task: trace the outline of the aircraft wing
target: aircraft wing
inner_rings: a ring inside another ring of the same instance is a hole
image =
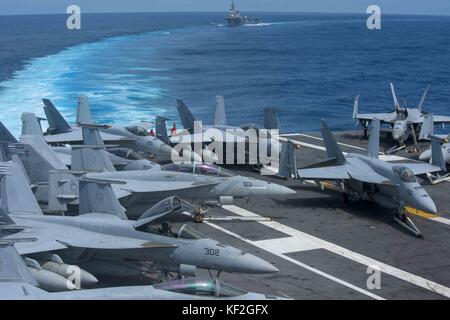
[[[16,248],[20,255],[62,250],[72,247],[99,250],[126,250],[152,248],[160,248],[173,247],[173,245],[161,243],[151,242],[144,240],[103,234],[57,224],[33,221],[29,221],[21,220],[28,225],[25,230],[4,238],[7,239],[14,239]]]
[[[335,166],[315,168],[301,169],[297,170],[298,176],[302,179],[325,180],[340,180],[351,179],[347,171],[347,165],[341,165],[339,166]]]
[[[433,123],[442,124],[449,124],[450,122],[450,116],[443,116],[437,115],[433,115]]]
[[[352,179],[364,182],[376,184],[392,185],[392,182],[383,176],[378,174],[369,168],[366,168],[366,165],[361,161],[361,168],[357,168],[354,166],[347,164],[337,166],[323,167],[303,169],[297,170],[298,174],[301,179],[322,180],[345,180]]]
[[[68,132],[59,134],[51,135],[46,135],[45,140],[49,143],[68,143],[81,142],[83,141],[82,132],[81,130],[76,130]],[[135,139],[128,137],[110,134],[109,133],[101,132],[101,136],[104,142],[111,142],[118,141],[116,142],[125,141],[134,141]]]
[[[422,163],[419,162],[415,163],[400,163],[410,169],[413,173],[415,175],[422,175],[427,173],[438,172],[442,170],[440,167],[426,163]]]
[[[390,112],[392,113],[371,113],[361,114],[359,113],[354,117],[358,120],[372,121],[376,118],[380,120],[380,122],[385,123],[394,123],[396,118],[396,113],[394,112]]]
[[[209,189],[214,186],[220,182],[211,182],[203,183],[205,182],[182,181],[155,181],[151,183],[134,180],[125,180],[126,185],[112,185],[116,195],[122,193],[145,193],[162,192],[183,190],[187,189],[192,190],[198,190],[198,192]]]

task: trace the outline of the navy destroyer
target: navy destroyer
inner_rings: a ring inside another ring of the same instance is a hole
[[[242,16],[239,10],[237,9],[233,0],[227,16],[226,15],[225,20],[228,26],[237,26],[249,24],[257,24],[262,22],[262,18],[254,17]]]

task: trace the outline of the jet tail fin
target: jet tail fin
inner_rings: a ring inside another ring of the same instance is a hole
[[[419,112],[421,112],[423,107],[424,102],[427,96],[430,86],[431,85],[428,85],[425,90],[423,94],[419,103],[418,108]]]
[[[292,141],[288,140],[285,144],[282,145],[280,159],[278,176],[286,178],[291,177],[297,177],[297,166],[296,161],[295,146]]]
[[[81,145],[75,146],[75,144],[72,148],[72,152],[71,169],[75,171],[90,171],[111,172],[116,171],[106,151],[104,146],[94,145]]]
[[[58,133],[62,133],[67,132],[72,130],[70,126],[64,118],[51,101],[52,100],[46,99],[42,99],[44,104],[44,110],[49,126],[49,131],[56,134]]]
[[[393,83],[390,83],[390,85],[392,96],[393,98],[396,111],[400,111],[400,106]]]
[[[346,161],[345,157],[335,139],[325,120],[321,120],[322,126],[322,127],[321,131],[328,157],[336,159],[336,163],[337,165],[341,165],[345,163]]]
[[[431,150],[432,154],[431,159],[431,164],[440,168],[444,172],[448,171],[447,170],[446,164],[444,160],[443,153],[441,147],[441,143],[438,139],[433,139],[431,145]]]
[[[215,111],[215,118],[214,123],[215,125],[219,125],[226,126],[227,124],[226,114],[224,98],[224,97],[219,95],[215,97],[216,106]]]
[[[83,178],[79,183],[79,214],[97,213],[101,213],[113,215],[119,217],[120,219],[127,220],[124,208],[120,204],[111,186],[111,183],[121,183],[123,182],[107,181]]]
[[[264,110],[264,128],[268,130],[280,130],[280,124],[278,116],[278,109],[274,108],[267,108],[265,109]]]
[[[4,123],[0,122],[0,142],[3,143],[17,143],[18,141],[11,133],[3,124]]]
[[[16,164],[12,162],[4,162],[0,164],[1,188],[0,186],[1,202],[0,208],[4,213],[26,213],[42,215],[42,211],[33,193],[30,188],[27,180],[21,168]]]
[[[426,114],[424,117],[424,118],[423,122],[421,126],[421,130],[419,136],[419,140],[425,140],[430,138],[433,134],[434,129],[433,126],[433,114]]]
[[[370,135],[368,144],[367,155],[373,158],[378,158],[379,156],[379,150],[380,130],[380,120],[375,118],[372,122],[372,129]]]
[[[194,117],[187,106],[184,102],[183,100],[177,99],[177,109],[182,122],[183,127],[191,133],[195,132],[194,131],[194,125],[195,119]]]
[[[0,282],[13,283],[27,283],[35,287],[38,287],[38,283],[31,274],[28,268],[20,255],[14,246],[14,240],[0,240],[0,260],[2,263],[2,268],[0,268]],[[22,288],[25,292],[27,292],[24,286]]]
[[[155,133],[157,138],[163,142],[170,145],[170,140],[168,136],[166,124],[166,121],[169,119],[160,116],[156,116],[155,123],[156,121],[155,128]]]
[[[87,96],[81,95],[78,98],[78,107],[76,123],[77,125],[82,124],[93,124]]]
[[[21,117],[22,121],[22,135],[32,135],[43,136],[42,128],[40,124],[40,120],[42,120],[42,118],[37,118],[35,114],[26,112],[21,114],[23,115]]]
[[[359,111],[359,101],[360,97],[358,94],[355,98],[354,102],[353,111],[353,119],[356,119],[358,115]]]
[[[24,152],[20,148],[16,148],[19,157],[25,167],[31,183],[48,182],[48,172],[51,170],[67,170],[67,167],[61,161],[46,142],[42,136],[30,135],[23,135],[20,139],[20,143]]]

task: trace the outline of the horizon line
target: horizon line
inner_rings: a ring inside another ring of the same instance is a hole
[[[92,11],[80,13],[83,14],[146,14],[152,13],[163,14],[208,14],[226,14],[226,12],[220,11],[157,11],[106,11],[96,12]],[[249,13],[278,14],[336,14],[343,15],[347,14],[364,15],[369,15],[365,12],[357,12],[353,11],[343,12],[315,11],[266,11],[245,11]],[[434,13],[416,13],[382,12],[383,15],[393,15],[416,16],[427,16],[446,17],[450,16],[450,13],[445,14],[445,13],[438,14]],[[52,15],[69,15],[65,12],[50,12],[48,13],[0,13],[0,16],[29,16]]]

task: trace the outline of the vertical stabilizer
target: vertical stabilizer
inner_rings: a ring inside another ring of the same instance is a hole
[[[268,130],[281,130],[280,128],[280,124],[278,116],[278,110],[275,108],[265,108],[264,111],[264,128]]]
[[[227,124],[226,114],[224,98],[224,97],[219,95],[215,97],[215,101],[216,103],[214,123],[215,125],[226,126]]]
[[[441,143],[438,139],[433,139],[432,142],[431,147],[432,155],[431,160],[431,164],[440,168],[444,172],[448,171],[447,170],[446,164],[444,160],[443,153],[441,147]]]
[[[87,96],[81,95],[78,98],[78,107],[76,123],[77,125],[82,124],[93,124],[90,110]]]
[[[322,127],[321,131],[328,157],[330,158],[334,158],[336,159],[336,163],[337,165],[341,165],[345,163],[346,161],[345,157],[342,152],[334,137],[325,120],[321,120]]]
[[[297,168],[296,161],[295,146],[292,141],[288,140],[286,143],[282,144],[280,159],[279,167],[279,171],[278,175],[285,178],[292,177],[297,178]]]
[[[155,130],[156,138],[169,145],[170,145],[170,140],[168,136],[166,124],[166,121],[169,119],[160,116],[156,116],[156,121]]]
[[[423,106],[423,105],[427,96],[430,86],[431,85],[428,85],[425,90],[423,94],[419,103],[418,108],[421,113]]]
[[[192,134],[194,131],[194,125],[195,119],[194,117],[187,106],[184,102],[183,100],[177,99],[177,109],[182,122],[183,127],[187,130]]]
[[[29,113],[25,112],[27,113],[22,113],[22,118],[21,116],[22,122],[22,135],[33,135],[42,136],[43,138],[43,134],[41,126],[39,122],[39,120],[34,113]]]
[[[123,220],[127,220],[124,209],[120,204],[111,187],[111,183],[112,182],[88,179],[81,179],[79,185],[79,214],[100,213],[108,214],[117,216]]]
[[[54,134],[62,133],[71,131],[72,130],[70,126],[64,118],[51,101],[52,100],[46,99],[42,99],[44,104],[44,111],[46,115],[47,121],[49,126],[48,131]]]
[[[13,213],[22,214],[28,213],[29,214],[43,214],[35,197],[29,186],[28,182],[22,171],[22,169],[13,162],[4,162],[0,164],[1,188],[0,186],[1,200],[1,210],[9,214]]]
[[[419,140],[425,140],[430,138],[433,134],[434,129],[433,126],[433,114],[426,114],[424,117],[423,122],[421,126],[421,130],[419,136]]]
[[[379,156],[379,150],[380,130],[380,120],[375,118],[372,122],[372,128],[369,139],[367,153],[368,156],[374,158],[378,158]]]

